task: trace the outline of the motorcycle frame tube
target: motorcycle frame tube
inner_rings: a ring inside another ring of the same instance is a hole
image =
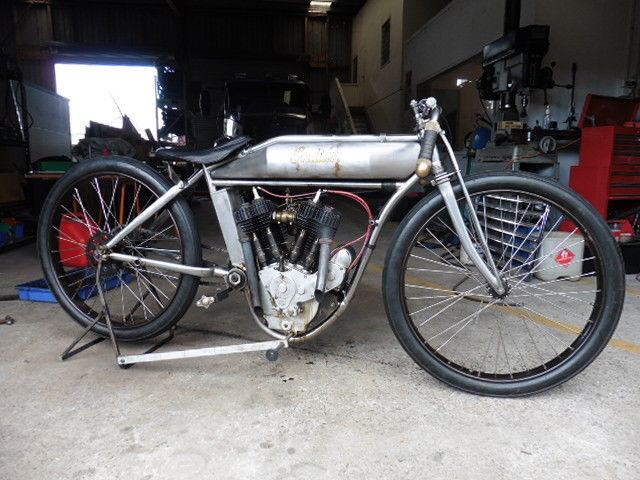
[[[106,255],[108,259],[120,262],[153,267],[163,270],[199,277],[226,277],[229,272],[227,269],[215,265],[210,267],[198,267],[151,259],[142,257],[112,252]]]
[[[239,233],[233,216],[233,212],[240,204],[241,200],[237,191],[225,188],[221,189],[217,189],[211,182],[211,177],[205,166],[203,168],[205,178],[210,196],[219,224],[231,263],[237,266],[241,265],[244,260],[244,254],[242,250],[242,246],[239,240]]]
[[[383,208],[375,222],[371,235],[360,263],[343,299],[333,313],[322,323],[303,335],[289,338],[290,343],[302,342],[317,336],[325,330],[343,314],[352,299],[365,271],[382,229],[398,202],[418,184],[420,178],[414,173],[406,181],[389,183],[381,182],[361,182],[289,181],[266,179],[216,181],[212,177],[209,187],[224,186],[256,186],[260,185],[289,187],[325,187],[340,186],[344,188],[382,188],[389,185],[395,186],[395,191]],[[490,285],[499,292],[503,287],[495,266],[489,254],[490,265],[486,264],[475,248],[467,230],[451,185],[450,174],[445,174],[436,148],[433,156],[434,170],[442,172],[443,176],[436,183],[451,217],[457,234],[470,259]],[[208,167],[197,171],[188,178],[186,182],[182,181],[172,187],[114,236],[104,247],[113,248],[119,241],[170,202],[185,189],[193,185],[205,174],[209,176],[216,167]],[[170,271],[203,277],[206,269],[211,276],[225,276],[227,270],[217,267],[211,267],[207,269],[170,262],[158,262],[154,266]],[[466,189],[450,145],[443,135],[443,140],[453,164],[469,205],[473,207]],[[105,253],[104,259],[110,258],[117,261],[132,262],[144,262],[145,258],[113,253]],[[270,329],[261,322],[256,312],[251,308],[252,316],[261,329],[275,338],[282,339],[288,337]],[[488,247],[482,231],[477,229],[483,249]],[[477,220],[475,213],[471,207],[471,215]]]
[[[169,203],[183,191],[196,183],[205,172],[202,170],[198,170],[188,178],[186,182],[181,180],[169,189],[148,207],[139,214],[121,230],[108,241],[104,246],[105,249],[111,249],[134,230],[141,225]]]
[[[394,190],[401,187],[406,182],[382,182],[360,181],[334,181],[312,180],[305,181],[289,180],[265,179],[261,178],[251,179],[218,179],[211,177],[210,184],[215,187],[247,187],[260,186],[283,187],[302,188],[306,187],[313,188],[333,188],[368,189],[383,190],[389,187]]]

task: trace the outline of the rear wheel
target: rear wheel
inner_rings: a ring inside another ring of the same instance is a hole
[[[494,260],[507,286],[506,295],[497,295],[467,258],[440,195],[433,195],[420,202],[398,228],[386,261],[383,286],[386,309],[393,330],[403,347],[420,366],[439,379],[460,389],[485,395],[508,396],[526,395],[550,388],[576,375],[596,358],[611,337],[619,319],[624,297],[624,272],[619,250],[606,225],[592,207],[574,193],[552,182],[528,175],[501,175],[469,178],[467,187]],[[458,187],[456,193],[467,228],[476,247],[482,252],[461,191]]]
[[[119,157],[110,157],[78,164],[55,184],[46,201],[38,226],[38,247],[45,278],[59,303],[70,316],[84,327],[101,318],[92,330],[101,336],[108,333],[96,285],[96,262],[92,254],[98,245],[105,241],[170,188],[171,184],[150,167],[130,159]],[[107,261],[102,264],[101,282],[117,338],[127,341],[146,339],[164,332],[179,320],[193,301],[199,281],[194,277],[162,271],[157,268]],[[201,265],[202,261],[200,243],[193,216],[185,200],[178,197],[126,237],[114,248],[115,252],[190,265]]]

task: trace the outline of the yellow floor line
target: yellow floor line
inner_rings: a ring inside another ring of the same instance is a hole
[[[582,329],[576,326],[554,320],[542,315],[508,306],[494,305],[493,307],[501,310],[505,312],[526,320],[532,320],[538,323],[561,332],[575,334],[580,333]],[[633,354],[640,355],[640,344],[638,344],[617,338],[613,338],[608,342],[608,346],[629,352]],[[450,290],[445,286],[432,282],[427,281],[407,274],[406,279],[412,283],[418,285],[441,290]],[[369,263],[368,269],[376,273],[382,273],[383,267],[374,263]],[[627,293],[640,296],[640,290],[632,289],[627,289]]]

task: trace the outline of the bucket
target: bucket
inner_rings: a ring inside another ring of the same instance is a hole
[[[547,281],[563,278],[574,281],[579,280],[582,273],[582,263],[584,251],[584,239],[581,234],[557,231],[547,234],[540,247],[538,252],[534,276],[540,280]]]
[[[62,264],[67,267],[74,267],[83,268],[89,266],[89,261],[85,254],[87,245],[92,236],[100,230],[90,218],[85,219],[81,213],[64,214],[61,219],[58,237],[58,247]]]

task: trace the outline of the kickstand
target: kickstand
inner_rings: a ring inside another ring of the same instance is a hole
[[[105,337],[99,337],[95,339],[85,343],[79,347],[74,348],[87,334],[91,329],[95,326],[102,316],[100,313],[96,318],[91,324],[87,326],[84,330],[65,350],[61,355],[60,358],[63,361],[105,340]]]
[[[109,310],[105,300],[100,278],[102,269],[102,263],[101,259],[98,263],[95,276],[96,288],[103,308],[101,313],[97,315],[94,321],[86,327],[82,333],[69,345],[61,355],[61,360],[63,361],[87,349],[104,341],[107,337],[99,337],[85,343],[79,347],[74,348],[104,316],[110,337],[116,356],[116,363],[118,363],[118,357],[120,357],[120,351],[113,330]]]
[[[96,271],[96,287],[101,304],[103,308],[101,313],[97,315],[94,321],[86,327],[82,333],[67,347],[60,357],[62,361],[66,360],[79,353],[106,340],[107,337],[99,337],[87,342],[76,348],[74,348],[95,326],[100,320],[104,317],[116,359],[116,364],[123,369],[128,369],[136,363],[126,363],[120,353],[120,349],[114,333],[108,306],[104,297],[104,292],[100,280],[102,268],[102,261],[99,260]],[[166,337],[155,344],[142,354],[145,354],[154,352],[174,338],[175,327],[172,327]]]

